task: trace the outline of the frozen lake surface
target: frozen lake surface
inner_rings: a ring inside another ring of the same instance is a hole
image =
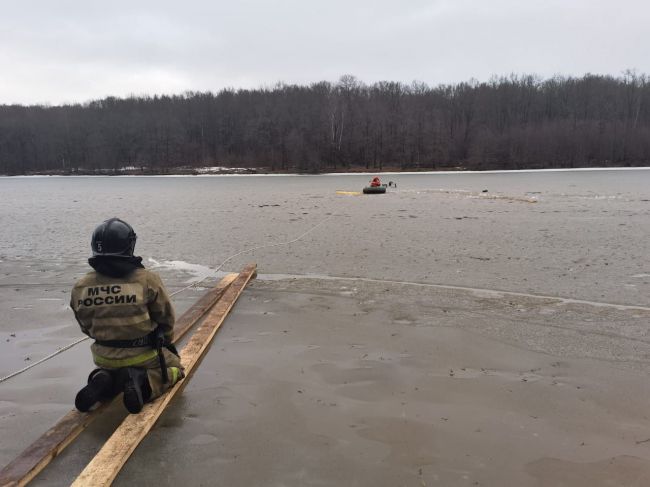
[[[648,418],[650,358],[650,169],[442,174],[391,174],[382,178],[398,184],[384,195],[336,195],[336,190],[359,191],[370,178],[366,175],[182,177],[52,177],[0,178],[0,303],[0,377],[77,339],[81,334],[67,305],[71,284],[87,270],[91,232],[100,221],[117,215],[132,224],[139,236],[136,253],[161,274],[170,291],[180,291],[244,249],[259,248],[226,261],[222,271],[238,271],[246,262],[258,262],[259,277],[243,293],[194,377],[130,459],[114,485],[346,485],[465,485],[571,486],[642,485],[650,483],[649,422]],[[0,465],[4,465],[71,408],[73,397],[92,367],[87,341],[0,386]],[[68,485],[125,414],[120,404],[95,423],[36,479],[34,485]],[[179,315],[204,291],[188,288],[173,297]]]

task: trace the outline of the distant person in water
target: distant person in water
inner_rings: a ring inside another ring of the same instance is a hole
[[[376,176],[371,180],[370,185],[370,187],[379,187],[381,186],[381,182],[379,177],[377,176]]]
[[[167,292],[159,276],[142,265],[142,258],[133,255],[137,236],[129,224],[117,218],[111,218],[98,226],[92,236],[91,246],[93,255],[88,261],[93,270],[81,278],[72,289],[70,305],[83,332],[95,340],[91,347],[94,362],[98,367],[90,373],[87,385],[78,392],[75,401],[77,409],[84,412],[89,410],[98,402],[110,399],[122,391],[124,404],[130,413],[139,413],[145,403],[154,399],[172,386],[185,375],[177,352],[172,343],[175,314]]]

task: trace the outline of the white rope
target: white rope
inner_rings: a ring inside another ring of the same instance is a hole
[[[197,285],[218,272],[229,261],[243,254],[266,248],[291,244],[300,240],[333,217],[330,214],[329,216],[317,224],[313,226],[305,232],[296,238],[290,241],[267,244],[243,250],[232,255],[222,262],[212,273],[193,283],[169,295],[173,296],[188,289]]]
[[[0,378],[0,383],[1,383],[30,369],[46,361],[67,350],[71,348],[77,344],[89,339],[90,337],[86,336],[75,341],[59,349],[55,352],[21,369],[10,374]]]
[[[170,294],[171,297],[199,284],[212,275],[216,274],[227,262],[243,254],[266,248],[291,244],[299,241],[315,229],[331,219],[333,215],[329,216],[296,238],[289,241],[263,245],[243,250],[232,255],[222,262],[212,273],[197,281],[175,292]],[[21,369],[0,378],[1,383],[26,371],[54,357],[91,337],[86,336],[75,341],[61,348],[55,352]]]

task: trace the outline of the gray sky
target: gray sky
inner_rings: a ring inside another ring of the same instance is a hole
[[[155,1],[3,0],[0,18],[0,103],[57,103],[85,101],[111,95],[176,93],[246,87],[270,86],[279,81],[302,84],[322,80],[336,81],[342,74],[353,74],[366,83],[382,80],[410,82],[416,80],[433,85],[514,73],[535,73],[545,77],[556,74],[581,75],[587,72],[618,75],[627,68],[650,74],[650,4],[649,0],[331,0]]]

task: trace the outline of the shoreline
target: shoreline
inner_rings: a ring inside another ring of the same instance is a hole
[[[363,176],[380,174],[381,175],[424,175],[447,174],[498,174],[521,173],[564,172],[616,171],[650,170],[650,166],[635,166],[631,167],[611,166],[600,167],[554,168],[531,169],[468,170],[462,169],[453,170],[445,169],[440,170],[402,171],[397,170],[371,171],[325,172],[321,173],[275,172],[229,172],[207,173],[186,173],[182,172],[170,173],[134,174],[130,173],[118,174],[92,174],[88,173],[62,174],[56,172],[16,175],[0,174],[0,178],[78,177],[90,177],[94,178],[105,177],[115,178],[122,177],[135,177],[139,178],[148,177],[238,177],[272,176],[276,177],[285,176],[299,176],[303,177],[324,176]]]

